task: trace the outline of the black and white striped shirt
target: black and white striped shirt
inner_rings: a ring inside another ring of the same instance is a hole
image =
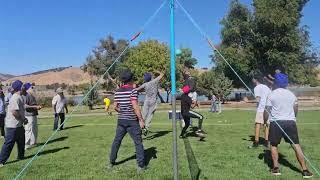
[[[120,109],[119,113],[118,120],[137,120],[137,117],[134,111],[131,101],[134,100],[138,100],[138,92],[132,86],[128,85],[124,85],[117,90],[115,94],[115,101],[118,105],[119,110]]]

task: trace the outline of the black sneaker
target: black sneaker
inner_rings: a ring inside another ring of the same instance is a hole
[[[280,176],[281,175],[279,167],[275,167],[272,169],[271,170],[272,175],[276,176]]]
[[[313,174],[308,170],[303,170],[302,175],[303,173],[303,178],[306,179],[314,177],[313,176]]]
[[[269,141],[265,141],[265,143],[263,144],[265,148],[270,148],[270,146]]]
[[[248,146],[249,149],[256,148],[260,147],[259,146],[259,143],[257,142],[253,142],[252,145]]]

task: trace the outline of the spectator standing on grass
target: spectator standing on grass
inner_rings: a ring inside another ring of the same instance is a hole
[[[5,96],[5,102],[6,106],[8,106],[10,98],[11,98],[13,94],[13,90],[12,87],[9,87],[7,91],[7,94]]]
[[[211,98],[211,107],[210,112],[217,112],[217,103],[216,105],[217,101],[217,98],[214,93]]]
[[[5,141],[2,147],[2,149],[0,155],[0,167],[1,167],[5,164],[9,157],[13,148],[15,143],[17,143],[18,153],[18,158],[16,159],[20,160],[24,159],[25,149],[25,131],[23,125],[27,123],[27,119],[25,117],[25,109],[22,97],[21,96],[21,90],[23,83],[19,80],[17,80],[12,83],[13,93],[12,97],[10,99],[8,107],[8,111],[7,115],[5,119],[6,128],[6,132]]]
[[[269,87],[263,84],[263,76],[259,74],[254,74],[252,80],[253,83],[255,84],[254,93],[257,103],[256,115],[255,120],[255,138],[253,144],[249,147],[254,148],[255,148],[259,146],[260,131],[260,127],[264,125],[265,135],[265,141],[264,143],[265,147],[268,147],[269,126],[270,121],[269,123],[268,119],[264,116],[264,113],[266,105],[267,98],[271,91]]]
[[[0,88],[0,126],[1,138],[4,138],[5,136],[5,129],[4,131],[5,125],[5,121],[6,111],[5,96],[1,87]]]
[[[117,156],[123,137],[128,133],[134,142],[136,151],[136,156],[138,167],[138,172],[144,171],[146,168],[144,158],[144,149],[142,141],[142,133],[141,131],[144,127],[144,123],[138,103],[138,94],[137,90],[133,86],[133,75],[131,71],[127,70],[121,73],[120,78],[123,84],[120,88],[116,90],[115,96],[114,103],[115,110],[119,113],[118,118],[116,133],[112,146],[110,156],[110,160],[108,164],[108,169],[111,169],[116,163]]]
[[[33,94],[33,88],[34,88],[31,83],[25,83],[22,88],[22,97],[24,101],[25,107],[25,117],[27,118],[28,122],[25,126],[25,149],[27,149],[31,148],[35,146],[37,142],[38,132],[37,118],[38,112],[41,108],[37,103],[36,99]]]
[[[63,90],[60,86],[56,91],[57,94],[53,97],[52,104],[53,109],[54,113],[54,125],[53,130],[56,130],[59,126],[59,118],[60,120],[60,126],[61,126],[59,130],[63,130],[63,125],[65,118],[65,113],[68,113],[67,102],[67,100],[64,95]]]
[[[143,106],[142,113],[142,117],[145,121],[145,130],[144,135],[146,136],[149,130],[152,118],[156,110],[157,104],[157,100],[158,92],[159,82],[164,75],[164,74],[158,71],[157,73],[159,74],[158,77],[157,77],[153,79],[152,74],[150,73],[145,73],[144,76],[144,82],[146,82],[139,87],[135,90],[139,91],[143,89],[145,90],[146,94]]]
[[[267,111],[270,112],[270,135],[269,133],[271,148],[271,154],[273,163],[273,167],[271,173],[276,176],[281,175],[278,160],[279,156],[278,151],[278,146],[280,143],[282,138],[284,138],[286,142],[290,143],[295,152],[296,157],[302,169],[303,178],[311,178],[313,175],[307,168],[304,158],[303,152],[299,143],[298,131],[296,124],[296,119],[298,111],[298,104],[296,96],[290,91],[286,89],[288,85],[288,76],[284,74],[280,74],[277,76],[275,76],[274,82],[275,88],[267,98]]]

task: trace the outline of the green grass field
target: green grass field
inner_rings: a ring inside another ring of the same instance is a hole
[[[109,154],[111,144],[115,134],[116,116],[108,117],[102,115],[88,116],[75,116],[66,124],[66,128],[58,133],[39,156],[26,171],[20,179],[148,179],[157,179],[161,180],[172,179],[172,140],[171,123],[164,112],[157,112],[153,120],[152,132],[144,141],[144,145],[149,168],[144,174],[136,174],[136,168],[135,151],[133,143],[127,134],[120,149],[118,157],[119,164],[113,170],[107,171],[105,167]],[[250,137],[253,133],[253,125],[254,111],[229,110],[219,115],[203,112],[206,117],[204,128],[208,133],[205,143],[194,137],[189,137],[185,140],[178,139],[179,165],[179,173],[180,179],[187,180],[198,174],[197,167],[200,167],[200,179],[269,179],[273,178],[269,172],[268,164],[270,160],[268,153],[262,146],[257,149],[248,149],[247,145],[251,144]],[[320,165],[320,120],[320,111],[300,111],[298,122],[301,143],[306,154],[319,169]],[[300,168],[292,150],[289,145],[283,142],[280,146],[281,157],[280,159],[282,176],[275,179],[301,179]],[[16,152],[16,146],[8,162],[0,171],[0,179],[12,179],[31,158],[35,154],[39,147],[26,151],[26,160],[15,162]],[[43,143],[52,134],[52,119],[39,119],[39,143]],[[315,174],[315,179],[320,178]],[[0,140],[1,145],[4,140]]]

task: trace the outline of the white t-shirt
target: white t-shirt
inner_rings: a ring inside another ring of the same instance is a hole
[[[54,113],[64,113],[65,106],[67,103],[66,98],[61,98],[61,96],[57,94],[57,95],[54,96],[52,102],[52,106],[56,106],[56,112]]]
[[[270,120],[272,121],[279,120],[291,120],[295,121],[296,119],[294,111],[294,105],[297,105],[298,101],[297,102],[297,97],[290,91],[286,89],[280,88],[279,88],[275,90],[271,92],[271,93],[267,99],[267,106],[271,106],[272,107]]]
[[[197,101],[197,96],[198,96],[196,91],[192,92],[191,91],[188,95],[192,100],[193,101]]]
[[[264,112],[264,111],[266,104],[267,98],[268,96],[271,92],[270,88],[263,84],[261,84],[257,85],[254,89],[254,93],[256,98],[259,97],[260,97],[260,100],[258,104],[257,111],[258,112]]]
[[[23,121],[25,117],[25,109],[23,100],[20,94],[16,93],[14,94],[13,94],[9,101],[8,110],[7,115],[5,119],[5,124],[6,128],[13,128],[22,127],[23,125]],[[23,119],[17,119],[13,116],[12,112],[14,111],[18,111],[18,112],[22,118]]]

